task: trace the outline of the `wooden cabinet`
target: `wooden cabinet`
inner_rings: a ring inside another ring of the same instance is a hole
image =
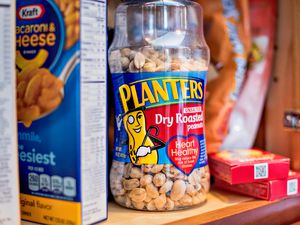
[[[300,1],[296,0],[290,0],[288,1],[280,0],[278,8],[278,23],[275,58],[274,57],[273,77],[271,81],[268,99],[266,104],[265,125],[265,137],[266,149],[267,149],[275,153],[282,154],[291,157],[292,167],[297,170],[300,170],[300,134],[299,130],[285,129],[283,124],[285,111],[299,111],[300,107],[300,22]]]

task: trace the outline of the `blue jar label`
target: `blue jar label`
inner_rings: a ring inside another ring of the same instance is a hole
[[[204,97],[206,81],[206,70],[201,72],[177,72],[135,73],[113,74],[113,81],[115,97],[115,117],[116,121],[115,134],[114,160],[125,162],[130,162],[137,165],[146,164],[172,164],[186,174],[190,174],[194,168],[199,168],[207,165],[207,157],[204,133]]]

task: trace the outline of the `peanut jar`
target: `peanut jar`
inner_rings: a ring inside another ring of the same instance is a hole
[[[198,205],[206,201],[206,196],[210,186],[210,176],[207,161],[206,146],[204,132],[204,100],[206,79],[209,62],[209,50],[203,37],[202,12],[200,5],[191,1],[182,0],[162,1],[157,0],[147,1],[126,1],[118,6],[116,13],[115,33],[113,42],[109,50],[109,61],[113,84],[115,105],[115,127],[113,161],[110,176],[111,191],[117,203],[128,208],[151,211],[165,211],[183,209]]]

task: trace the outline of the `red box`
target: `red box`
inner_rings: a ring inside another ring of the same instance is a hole
[[[239,184],[231,185],[224,181],[215,178],[215,187],[221,189],[234,192],[251,196],[257,198],[268,200],[275,200],[293,196],[300,194],[300,173],[295,173],[297,172],[290,171],[290,175],[289,175],[288,179],[280,180],[274,180],[262,182],[249,183],[245,184]]]
[[[286,179],[288,176],[290,165],[290,160],[289,158],[274,154],[265,151],[254,149],[240,149],[242,150],[230,151],[225,151],[214,153],[209,155],[209,165],[211,174],[217,178],[225,181],[231,184],[249,183],[261,181],[275,180],[282,179]]]

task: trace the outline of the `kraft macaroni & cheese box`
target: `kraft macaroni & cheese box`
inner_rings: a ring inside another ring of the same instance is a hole
[[[107,106],[106,93],[107,87],[106,78],[107,70],[106,53],[107,49],[106,18],[106,1],[84,0],[17,0],[16,45],[17,91],[17,106],[19,151],[21,206],[21,217],[25,220],[46,224],[94,224],[107,218]]]

